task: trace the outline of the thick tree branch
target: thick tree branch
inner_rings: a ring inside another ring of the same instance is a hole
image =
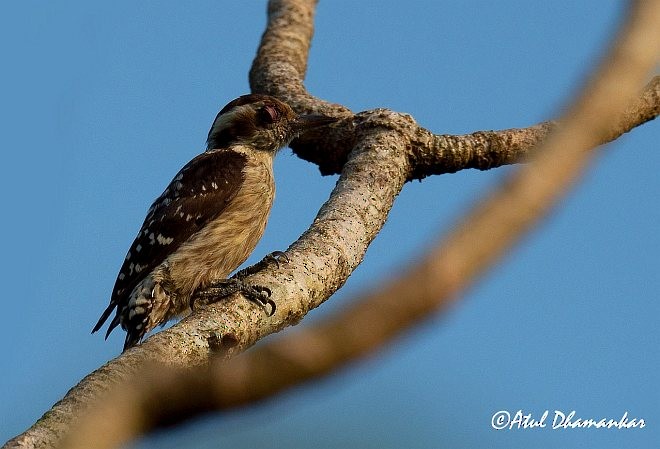
[[[352,121],[353,113],[342,105],[334,104],[310,95],[304,88],[304,83],[307,57],[310,49],[315,1],[309,0],[277,0],[270,2],[268,26],[250,72],[250,81],[253,92],[270,94],[282,98],[302,113],[318,113],[345,118],[343,124],[322,135],[310,135],[304,140],[296,140],[292,146],[295,153],[302,158],[318,165],[323,175],[340,173],[349,153],[355,144],[355,135]],[[526,128],[491,131],[479,131],[465,135],[437,135],[420,126],[409,127],[405,137],[410,143],[413,160],[409,179],[421,179],[427,176],[456,172],[464,169],[473,168],[484,170],[520,162],[526,157],[530,150],[544,140],[557,123],[552,120]],[[654,118],[660,113],[657,98],[653,97],[653,89],[646,89],[645,94],[646,105],[636,105],[630,108],[618,125],[612,126],[609,135],[604,135],[598,143],[606,143],[635,127]],[[378,110],[362,113],[378,115]]]
[[[290,23],[302,30],[279,35],[282,58],[290,58],[289,67],[283,74],[298,73],[299,87],[291,95],[279,94],[299,109],[334,108],[335,114],[347,118],[336,130],[339,142],[351,142],[351,151],[332,196],[322,208],[310,229],[287,250],[291,262],[278,270],[270,269],[253,276],[252,281],[270,287],[278,306],[276,315],[269,318],[249,302],[238,296],[200,310],[170,329],[157,334],[141,345],[127,352],[85,378],[24,434],[9,442],[7,447],[53,447],[89,409],[90,404],[100,401],[111,388],[130,379],[139,370],[153,363],[184,367],[205,365],[214,351],[228,357],[245,349],[264,336],[296,323],[310,310],[320,304],[339,288],[360,262],[368,245],[381,228],[396,196],[406,180],[427,175],[411,165],[415,160],[411,136],[420,129],[409,116],[385,110],[377,110],[352,116],[348,109],[315,100],[301,89],[312,29],[313,2],[289,1],[271,1],[269,26],[255,63],[257,67],[273,27]],[[519,183],[540,180],[538,196],[517,198],[527,207],[522,209],[526,221],[506,213],[497,220],[518,225],[510,227],[516,232],[504,237],[502,245],[511,241],[538,217],[536,199],[549,202],[555,193],[553,183],[531,164],[520,181],[512,181],[505,191],[518,195],[521,190]],[[479,263],[473,264],[463,253],[448,251],[461,263],[446,267],[450,281],[443,287],[449,294],[468,280],[503,249],[501,245],[487,253],[475,254]],[[613,135],[611,122],[595,134],[595,141],[558,134],[550,146],[589,148]],[[222,390],[203,404],[202,409],[241,402],[240,397],[228,399],[234,390]],[[628,96],[639,84],[639,64],[632,60],[634,79],[627,73],[618,73],[627,81],[623,93]],[[154,421],[138,419],[142,415],[129,415],[132,427],[116,434],[125,436],[147,427]],[[582,166],[590,152],[583,152],[578,162],[571,159],[572,153],[555,155],[574,169],[571,176]],[[93,429],[94,446],[99,447],[100,437],[112,431],[109,426],[124,419],[106,419],[104,427]],[[594,127],[580,108],[570,116],[585,129],[590,130]],[[144,390],[153,405],[150,409],[165,410],[161,397]],[[607,93],[606,98],[618,98],[614,103],[618,107],[622,103],[620,92]],[[511,201],[504,195],[485,209],[498,211],[492,204]],[[226,377],[227,381],[244,382],[234,374]],[[561,180],[570,179],[568,170],[558,174]],[[253,69],[251,78],[254,90],[261,90],[257,86]],[[489,215],[482,211],[475,215],[476,220]],[[343,334],[346,342],[350,338],[358,334]],[[458,235],[458,249],[465,234]],[[271,82],[281,82],[282,78],[273,78]],[[423,155],[421,159],[428,161],[431,156]],[[606,115],[615,113],[607,108]],[[139,402],[137,396],[128,397]]]

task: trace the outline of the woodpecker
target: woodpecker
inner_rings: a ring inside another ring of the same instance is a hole
[[[221,297],[239,290],[251,299],[265,305],[263,297],[271,294],[266,288],[246,285],[240,278],[225,278],[246,260],[263,234],[275,194],[272,160],[279,150],[304,131],[332,123],[337,119],[320,115],[297,115],[286,103],[267,95],[248,94],[231,101],[218,113],[208,134],[206,151],[194,158],[183,167],[149,209],[143,224],[126,256],[115,283],[109,304],[91,333],[98,331],[115,310],[115,315],[109,325],[105,338],[119,325],[126,331],[124,350],[136,345],[150,330],[172,319],[190,313],[197,289],[214,288]]]

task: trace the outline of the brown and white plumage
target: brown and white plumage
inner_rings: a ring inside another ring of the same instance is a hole
[[[190,301],[195,291],[225,278],[246,260],[263,234],[275,193],[273,174],[273,158],[277,151],[305,129],[326,124],[334,120],[320,116],[297,116],[288,105],[272,97],[261,95],[245,95],[231,102],[219,112],[209,132],[206,151],[193,159],[182,168],[149,210],[143,224],[126,256],[113,289],[110,302],[92,332],[96,332],[115,310],[115,315],[109,326],[106,336],[119,324],[127,332],[124,349],[136,345],[153,327],[190,312]]]

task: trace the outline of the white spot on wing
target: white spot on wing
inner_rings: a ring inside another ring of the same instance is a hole
[[[161,234],[160,233],[157,237],[157,240],[159,244],[166,245],[170,244],[173,242],[174,238],[169,237],[165,237]]]

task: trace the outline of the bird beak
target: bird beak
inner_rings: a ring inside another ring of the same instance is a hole
[[[312,114],[314,115],[299,115],[295,120],[292,125],[293,130],[296,134],[300,134],[308,130],[324,126],[338,121],[338,119],[334,117]]]

